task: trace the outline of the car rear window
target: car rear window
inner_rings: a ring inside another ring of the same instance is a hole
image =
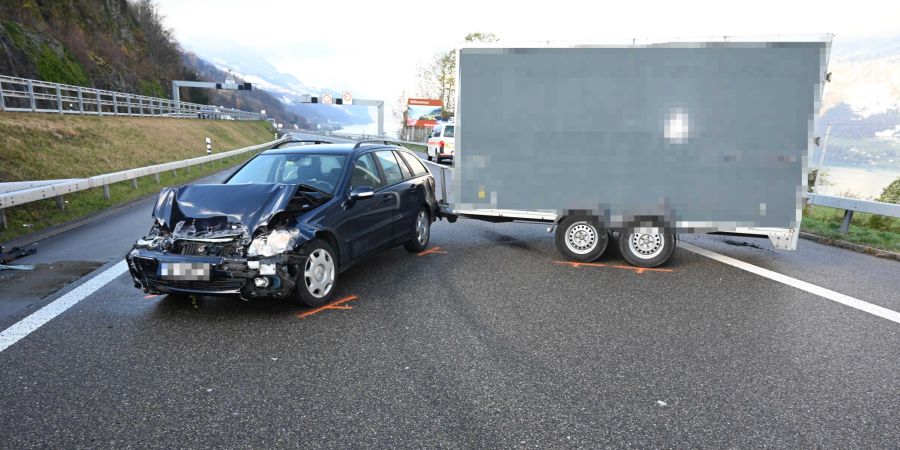
[[[425,167],[417,157],[407,152],[400,151],[402,152],[398,152],[407,163],[413,172],[414,176],[420,176],[429,173]]]
[[[393,152],[389,150],[385,151],[376,151],[375,153],[376,157],[381,165],[385,175],[387,185],[391,185],[403,181],[403,176],[398,162],[394,156]]]

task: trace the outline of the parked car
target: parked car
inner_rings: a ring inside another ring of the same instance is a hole
[[[239,295],[244,298],[271,297],[291,299],[308,306],[318,306],[329,302],[335,293],[340,273],[367,256],[402,244],[409,252],[420,252],[428,246],[431,225],[437,215],[434,178],[422,162],[408,149],[383,143],[330,144],[314,141],[309,145],[294,146],[299,140],[261,153],[246,163],[221,184],[201,184],[162,189],[153,212],[154,222],[148,234],[137,241],[126,258],[135,286],[149,293],[176,293],[210,295]]]
[[[455,148],[455,123],[441,123],[435,126],[427,142],[427,157],[429,161],[434,161],[439,162],[443,159],[453,159]]]

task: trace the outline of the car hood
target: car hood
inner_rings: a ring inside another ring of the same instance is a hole
[[[239,185],[217,184],[199,184],[172,188],[168,188],[161,191],[152,214],[160,228],[176,234],[208,235],[233,235],[251,233],[261,226],[265,226],[274,215],[288,208],[297,189],[297,185],[275,184],[243,184]]]

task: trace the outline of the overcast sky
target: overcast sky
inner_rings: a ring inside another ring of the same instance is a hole
[[[293,74],[304,83],[352,91],[356,97],[391,100],[414,86],[415,67],[436,51],[454,48],[466,33],[477,31],[494,32],[502,41],[579,40],[642,37],[678,37],[735,35],[835,33],[837,40],[888,34],[900,35],[900,1],[838,1],[796,2],[788,0],[718,1],[572,1],[560,0],[535,2],[523,0],[493,2],[488,0],[429,1],[320,1],[256,0],[251,2],[235,0],[158,0],[162,11],[179,40],[188,48],[210,40],[253,49],[281,71]]]

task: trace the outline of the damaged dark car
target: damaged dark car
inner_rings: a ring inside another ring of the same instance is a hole
[[[411,252],[420,252],[428,246],[431,225],[437,216],[434,179],[422,162],[407,149],[393,145],[365,143],[349,144],[314,144],[271,149],[251,159],[221,184],[199,184],[161,190],[153,212],[153,225],[147,235],[137,241],[126,259],[136,287],[153,294],[239,295],[243,298],[270,297],[290,299],[308,306],[319,306],[329,302],[335,294],[339,274],[361,259],[376,252],[401,245]]]

